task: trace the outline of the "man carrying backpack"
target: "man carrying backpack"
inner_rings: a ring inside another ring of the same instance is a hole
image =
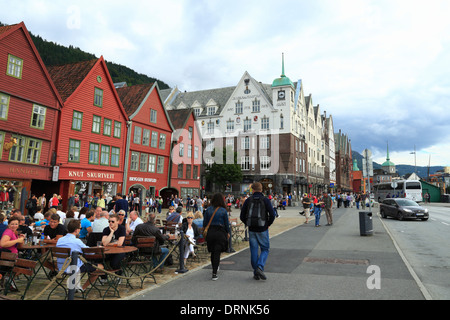
[[[264,273],[264,268],[269,252],[270,245],[268,228],[275,221],[275,214],[269,199],[265,198],[262,192],[262,185],[258,182],[254,182],[251,187],[254,194],[245,201],[241,209],[240,219],[249,228],[249,240],[251,256],[251,263],[254,273],[254,279],[257,280],[261,279],[266,280],[267,279]],[[258,255],[260,247],[261,253]]]

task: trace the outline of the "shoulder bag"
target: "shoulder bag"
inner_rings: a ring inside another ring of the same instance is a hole
[[[215,215],[215,214],[219,208],[220,207],[217,207],[214,212],[206,228],[204,229],[203,233],[203,237],[206,241],[206,237],[211,223]]]

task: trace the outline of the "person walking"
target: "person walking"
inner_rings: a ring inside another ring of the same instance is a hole
[[[313,207],[315,218],[315,227],[320,227],[320,219],[322,210],[322,206],[323,202],[322,202],[315,196],[313,196]]]
[[[266,280],[267,278],[263,271],[268,257],[270,246],[269,233],[268,229],[275,219],[275,214],[272,206],[269,200],[262,193],[262,184],[258,182],[254,182],[251,187],[253,191],[253,195],[246,199],[241,209],[240,220],[249,228],[249,239],[251,258],[251,263],[255,280]],[[259,255],[259,249],[261,250]]]
[[[325,192],[323,194],[323,199],[324,207],[327,219],[327,226],[329,226],[333,225],[332,212],[333,200],[332,202],[331,196],[327,195],[329,194]]]
[[[212,280],[214,281],[218,279],[217,274],[220,262],[221,252],[227,252],[230,235],[230,227],[227,208],[224,197],[221,193],[216,193],[211,200],[211,205],[206,210],[204,214],[203,229],[208,228],[206,239],[208,252],[211,252],[212,275]]]

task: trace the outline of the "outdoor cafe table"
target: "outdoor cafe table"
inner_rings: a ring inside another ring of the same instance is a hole
[[[31,260],[34,260],[38,262],[38,266],[35,269],[35,273],[34,271],[35,276],[37,275],[40,269],[42,269],[47,279],[50,279],[50,277],[44,266],[45,260],[46,262],[50,252],[50,248],[56,247],[56,243],[44,243],[43,245],[37,244],[38,245],[28,244],[19,244],[17,248],[20,251],[32,250]],[[40,253],[39,255],[39,251],[41,251]]]

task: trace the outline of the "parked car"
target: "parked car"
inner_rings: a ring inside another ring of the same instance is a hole
[[[428,209],[422,207],[414,201],[406,199],[400,198],[389,198],[384,200],[380,204],[380,213],[383,218],[387,218],[389,216],[396,218],[399,220],[408,219],[420,219],[424,221],[428,220],[429,216]]]

